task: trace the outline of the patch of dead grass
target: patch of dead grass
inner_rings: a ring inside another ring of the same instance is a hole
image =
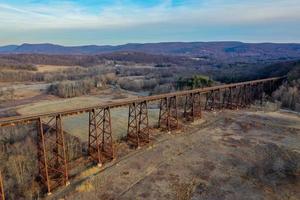
[[[100,168],[97,166],[93,166],[95,167],[92,167],[88,169],[83,171],[79,176],[79,178],[85,178],[95,174],[99,172],[100,172]]]
[[[91,182],[87,181],[82,184],[76,187],[76,191],[79,192],[89,192],[94,190],[95,189]]]

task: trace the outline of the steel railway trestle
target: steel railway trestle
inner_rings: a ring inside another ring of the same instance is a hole
[[[160,108],[158,126],[164,130],[170,131],[179,128],[178,98],[181,97],[184,101],[183,116],[186,121],[192,121],[197,118],[202,118],[202,110],[230,109],[245,108],[258,99],[261,103],[265,94],[270,95],[281,83],[286,77],[276,77],[265,79],[217,86],[176,92],[164,94],[125,100],[124,101],[102,105],[51,113],[47,113],[25,116],[19,116],[0,119],[0,127],[31,123],[37,123],[37,155],[40,180],[46,188],[49,195],[55,189],[60,186],[69,184],[69,169],[67,157],[66,139],[62,121],[63,117],[84,113],[88,113],[89,117],[88,150],[88,155],[91,161],[96,162],[100,167],[103,163],[115,159],[115,151],[113,143],[112,130],[112,126],[110,110],[114,108],[128,106],[129,108],[127,134],[127,140],[129,144],[137,148],[145,144],[150,142],[150,134],[148,118],[148,102],[160,101],[159,108]],[[5,177],[0,171],[0,200],[4,200],[4,181]]]

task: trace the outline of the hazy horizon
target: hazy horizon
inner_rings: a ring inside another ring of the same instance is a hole
[[[0,43],[0,47],[7,46],[15,46],[13,45],[19,46],[27,44],[30,45],[44,45],[42,44],[56,45],[65,47],[69,47],[88,46],[119,46],[133,44],[154,44],[173,43],[215,43],[230,42],[234,42],[250,44],[300,44],[300,42],[258,42],[254,42],[236,41],[225,41],[219,40],[221,41],[167,41],[149,42],[138,42],[140,43],[134,42],[125,43],[115,44],[90,44],[72,45],[67,45],[56,43],[47,42],[35,43],[30,43],[26,42],[17,44],[7,44],[1,45]]]
[[[104,0],[100,1],[92,0],[65,0],[61,1],[55,0],[0,0],[0,29],[1,33],[0,46],[15,44],[32,43],[49,43],[67,46],[96,45],[117,45],[131,43],[185,42],[201,41],[205,42],[214,41],[240,41],[248,43],[300,43],[300,5],[298,0],[246,0],[242,1],[234,0],[153,0]]]

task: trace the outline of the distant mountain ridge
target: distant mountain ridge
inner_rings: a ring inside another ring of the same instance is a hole
[[[241,56],[258,57],[262,56],[269,57],[300,57],[300,44],[292,43],[251,43],[233,42],[230,41],[226,42],[175,42],[153,43],[132,43],[121,45],[112,46],[110,45],[99,46],[95,45],[77,46],[64,46],[47,43],[39,44],[31,44],[25,43],[21,45],[9,45],[0,47],[0,54],[39,54],[64,55],[85,54],[83,55],[122,52],[140,52],[152,54],[182,55],[197,56],[229,57],[234,56]]]

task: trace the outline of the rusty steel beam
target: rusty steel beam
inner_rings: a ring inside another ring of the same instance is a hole
[[[101,109],[93,109],[93,110],[89,112],[89,137],[88,152],[90,156],[90,157],[93,161],[97,162],[98,166],[102,166],[102,164],[115,158],[113,140],[112,135],[111,120],[110,109],[111,108],[108,107]]]
[[[212,106],[214,102],[214,90],[213,90],[208,93],[206,93],[206,99],[204,109],[207,110],[211,110],[212,108]]]
[[[232,108],[230,109],[238,109],[238,105],[239,91],[239,86],[234,86],[232,89],[232,102],[230,107]]]
[[[241,106],[241,102],[242,92],[243,88],[240,86],[239,85],[236,89],[236,93],[235,104],[236,109],[239,109]]]
[[[49,176],[48,169],[48,158],[46,148],[45,137],[42,119],[40,118],[39,118],[37,126],[38,126],[37,137],[37,156],[39,172],[39,175],[41,179],[41,181],[47,188],[48,194],[51,194],[51,189]]]
[[[239,86],[248,85],[246,84],[253,85],[259,83],[265,82],[274,81],[274,87],[277,87],[279,82],[287,77],[274,77],[276,78],[271,78],[252,81],[223,85],[216,86],[204,88],[189,90],[158,95],[155,95],[146,97],[142,97],[134,98],[117,102],[110,103],[81,108],[77,109],[66,110],[58,112],[51,112],[32,115],[20,116],[9,117],[0,119],[0,126],[12,126],[18,123],[29,123],[33,121],[38,121],[39,117],[44,117],[42,118],[50,117],[54,117],[58,115],[64,116],[75,115],[83,113],[89,112],[94,109],[98,109],[108,107],[113,108],[118,107],[127,106],[135,102],[140,102],[145,101],[149,102],[154,101],[159,101],[164,98],[169,98],[175,96],[179,97],[180,96],[184,96],[188,95],[192,93],[208,93],[215,90],[223,90],[227,88],[235,87]]]
[[[103,161],[109,160],[113,160],[115,157],[114,147],[113,143],[112,130],[111,120],[110,107],[107,107],[103,109],[103,119],[104,120],[100,121],[100,144],[101,153]],[[101,125],[102,123],[102,127]]]
[[[232,96],[233,94],[232,98],[233,96],[231,107],[231,109],[237,109],[239,108],[238,101],[239,97],[239,93],[240,89],[239,91],[239,86],[235,86],[233,87]]]
[[[97,162],[98,166],[102,166],[100,151],[100,136],[97,125],[97,118],[100,112],[96,113],[95,109],[94,109],[89,112],[89,128],[88,147],[88,153],[92,160]]]
[[[38,128],[37,147],[37,153],[39,172],[41,182],[47,187],[48,194],[51,194],[52,190],[53,190],[62,185],[69,185],[68,168],[68,164],[67,160],[64,134],[61,115],[56,116],[51,118],[46,119],[46,123],[42,122],[41,118],[39,119],[38,124],[39,130]]]
[[[136,103],[135,102],[129,105],[128,123],[127,136],[127,142],[132,144],[137,147],[139,142],[138,131],[138,111]]]
[[[205,105],[204,109],[207,110],[214,110],[218,108],[220,108],[220,89],[215,89],[217,90],[212,90],[208,93],[206,93],[206,98]]]
[[[160,107],[159,116],[158,126],[161,128],[164,124],[170,124],[168,123],[169,117],[168,119],[169,114],[168,105],[169,99],[167,98],[163,98],[160,103]]]
[[[239,89],[237,103],[238,108],[245,108],[247,106],[246,93],[246,85],[242,86],[240,86]]]
[[[246,107],[246,108],[250,106],[251,102],[250,95],[250,88],[251,86],[247,84],[245,85],[244,86],[244,98],[243,96],[244,100],[244,107]]]
[[[185,99],[184,112],[184,116],[187,121],[193,121],[197,118],[201,118],[202,117],[201,100],[201,93],[194,93],[187,95]]]
[[[146,143],[149,143],[150,141],[149,127],[148,114],[147,101],[142,101],[144,102],[134,103],[129,105],[128,125],[127,138],[128,143],[132,145],[137,148]]]
[[[227,108],[227,105],[226,104],[228,100],[229,92],[226,87],[223,91],[222,104],[222,109]]]
[[[177,100],[177,96],[172,96],[174,97],[169,97],[161,99],[160,105],[159,120],[159,127],[163,129],[165,129],[169,131],[177,129],[179,124],[178,119]]]
[[[244,86],[235,86],[227,88],[226,88],[222,91],[223,95],[220,96],[222,96],[221,106],[220,106],[221,108],[232,109],[237,109],[241,107],[245,107],[246,103],[247,105],[245,94],[246,96],[246,85],[242,85]]]
[[[3,180],[2,173],[0,170],[0,200],[5,200],[4,185]]]

